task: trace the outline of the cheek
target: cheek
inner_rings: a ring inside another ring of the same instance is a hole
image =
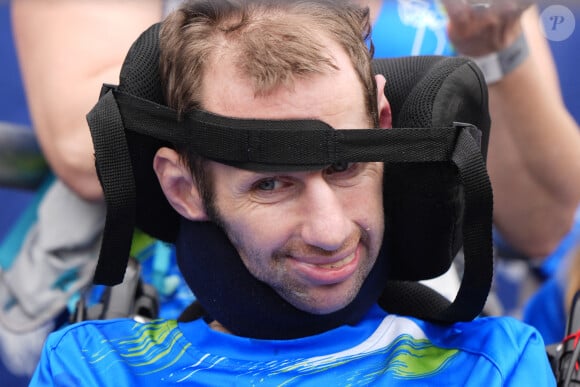
[[[382,190],[382,180],[368,177],[364,183],[350,189],[343,193],[341,200],[348,212],[354,215],[359,222],[366,223],[383,223],[384,216]]]
[[[224,227],[229,238],[247,267],[249,268],[263,265],[262,261],[271,257],[276,250],[283,246],[289,235],[284,228],[279,216],[275,216],[264,211],[250,211],[250,213],[244,214],[231,214],[223,219],[224,223]]]
[[[380,239],[381,244],[384,231],[384,213],[383,198],[382,179],[378,184],[374,184],[372,188],[372,200],[369,200],[369,208],[368,210],[371,215],[373,224],[372,227],[376,227],[376,233]]]
[[[343,199],[351,220],[366,232],[370,239],[370,247],[373,252],[378,251],[382,242],[384,231],[384,211],[382,191],[382,179],[377,179],[369,179],[366,184],[362,184],[348,193]]]

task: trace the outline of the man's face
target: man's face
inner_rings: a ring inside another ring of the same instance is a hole
[[[212,176],[216,209],[227,233],[249,271],[257,278],[269,285],[284,299],[299,309],[316,314],[332,313],[348,305],[355,297],[375,262],[382,240],[384,229],[382,198],[382,163],[362,163],[330,166],[323,170],[298,172],[260,173],[239,169],[210,161],[208,167]],[[336,47],[333,51],[340,70],[327,75],[320,75],[297,81],[293,90],[282,88],[267,96],[255,96],[251,87],[238,77],[233,68],[225,63],[212,67],[206,78],[208,83],[204,90],[204,108],[214,113],[239,118],[280,119],[319,119],[338,129],[369,128],[369,122],[361,85],[346,55]]]

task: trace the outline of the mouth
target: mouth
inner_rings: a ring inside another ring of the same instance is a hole
[[[310,264],[307,263],[305,264],[320,268],[329,269],[339,269],[352,262],[356,257],[356,255],[354,251],[353,253],[338,261],[332,263],[324,264]]]
[[[293,257],[289,259],[289,263],[292,269],[300,277],[307,282],[314,285],[330,285],[343,282],[350,278],[356,271],[359,265],[360,257],[360,246],[350,254],[342,258],[329,262],[328,259],[323,263],[315,263],[309,260]]]

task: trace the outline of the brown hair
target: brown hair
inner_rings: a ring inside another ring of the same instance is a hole
[[[336,66],[320,36],[324,36],[338,42],[349,56],[363,88],[372,126],[378,126],[376,87],[370,64],[372,52],[366,44],[370,33],[369,10],[348,1],[338,0],[193,0],[185,3],[180,9],[168,16],[163,23],[160,38],[160,70],[167,104],[181,113],[203,107],[202,94],[202,81],[208,66],[218,64],[221,58],[228,57],[240,71],[240,76],[251,81],[256,95],[266,95],[279,86],[291,87],[294,79],[317,73],[323,73]]]

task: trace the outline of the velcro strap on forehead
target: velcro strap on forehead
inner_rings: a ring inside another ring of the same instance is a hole
[[[114,92],[124,122],[125,130],[131,131],[177,145],[187,146],[204,157],[227,164],[255,170],[278,170],[283,171],[326,166],[338,161],[433,162],[449,160],[458,135],[459,127],[435,128],[355,129],[337,130],[319,120],[271,120],[235,119],[216,115],[199,110],[187,114],[179,121],[175,111],[164,106],[119,92]],[[478,141],[477,129],[470,128],[474,140]]]

